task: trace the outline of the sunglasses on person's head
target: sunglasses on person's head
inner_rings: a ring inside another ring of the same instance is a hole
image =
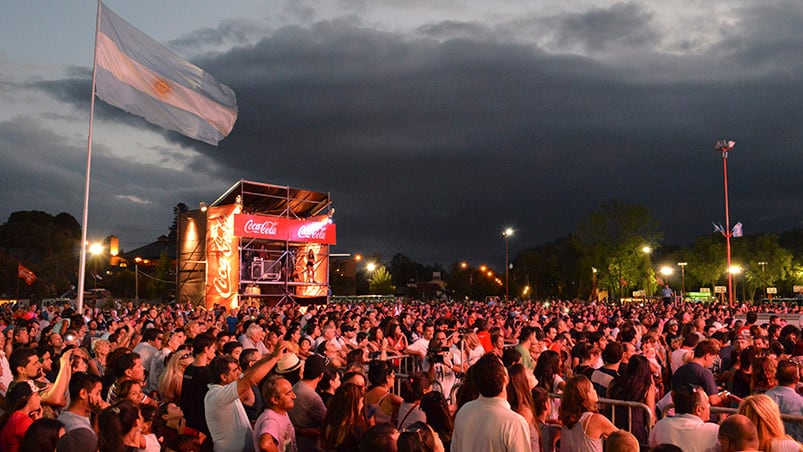
[[[400,433],[417,433],[427,429],[429,428],[424,424],[420,422],[416,422],[401,431]]]

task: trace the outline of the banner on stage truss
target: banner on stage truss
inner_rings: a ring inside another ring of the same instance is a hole
[[[206,248],[207,270],[206,304],[208,308],[216,304],[229,307],[235,307],[238,301],[239,279],[239,261],[238,240],[234,230],[234,218],[239,207],[232,205],[209,207],[207,217],[207,231]]]
[[[314,217],[304,220],[299,220],[290,218],[248,214],[234,214],[234,234],[239,237],[276,240],[292,242],[311,243],[336,245],[336,225],[328,223],[329,217],[325,215]]]

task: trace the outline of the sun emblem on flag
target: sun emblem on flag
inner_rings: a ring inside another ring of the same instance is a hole
[[[172,90],[172,88],[166,80],[162,78],[157,78],[153,83],[153,88],[156,93],[162,97],[167,96]]]

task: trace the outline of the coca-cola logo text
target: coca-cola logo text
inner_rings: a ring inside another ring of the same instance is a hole
[[[327,223],[311,223],[309,224],[305,224],[299,227],[297,231],[297,235],[299,238],[318,239],[324,239],[326,236]]]
[[[269,221],[257,222],[249,218],[244,225],[244,233],[253,233],[263,235],[277,235],[278,229],[278,222],[274,221]]]
[[[233,231],[229,215],[220,215],[209,219],[208,258],[210,262],[210,270],[216,267],[216,274],[210,275],[211,279],[211,284],[218,296],[225,299],[230,298],[233,294],[233,289],[237,285],[232,281],[231,266],[231,260],[233,252],[232,242],[234,238]]]

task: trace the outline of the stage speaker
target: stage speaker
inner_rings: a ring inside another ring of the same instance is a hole
[[[263,258],[254,258],[251,264],[250,270],[251,280],[258,280],[262,278],[263,272]]]

